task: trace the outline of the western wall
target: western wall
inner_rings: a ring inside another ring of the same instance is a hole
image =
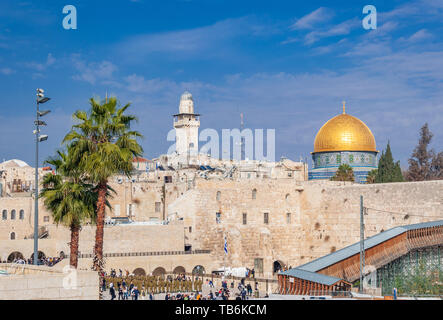
[[[378,184],[368,185],[341,182],[321,181],[298,182],[290,181],[263,181],[259,184],[248,181],[216,181],[198,180],[195,187],[169,206],[169,210],[184,218],[186,236],[192,248],[211,250],[219,265],[225,264],[234,267],[246,266],[250,268],[263,266],[263,276],[272,276],[275,261],[284,266],[297,266],[359,241],[360,233],[360,194],[364,199],[364,207],[393,212],[382,212],[369,209],[365,215],[365,238],[385,230],[397,226],[435,220],[443,218],[443,181]],[[225,257],[222,246],[226,235],[230,253]],[[268,213],[268,223],[265,222],[265,213]],[[258,192],[253,200],[254,189]]]

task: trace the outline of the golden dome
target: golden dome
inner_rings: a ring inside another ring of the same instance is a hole
[[[375,139],[370,129],[366,125],[366,124],[357,118],[347,114],[343,110],[343,114],[336,116],[325,123],[317,133],[314,144],[314,152],[346,151],[369,151],[376,152],[376,144]]]

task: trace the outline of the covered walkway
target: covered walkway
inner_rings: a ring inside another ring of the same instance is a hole
[[[294,294],[311,295],[326,294],[323,292],[350,291],[352,282],[360,278],[360,242],[354,244],[295,268],[278,274],[279,284],[279,292],[282,294]],[[403,226],[393,228],[368,238],[364,240],[365,256],[365,264],[370,265],[378,269],[385,265],[415,249],[439,245],[443,245],[443,220],[435,221]]]

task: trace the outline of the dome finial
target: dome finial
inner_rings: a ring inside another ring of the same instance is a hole
[[[345,103],[347,102],[343,101],[343,114],[345,114]]]

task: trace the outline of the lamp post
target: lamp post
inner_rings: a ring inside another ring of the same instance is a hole
[[[40,126],[46,126],[45,122],[40,120],[40,117],[42,117],[50,112],[50,110],[42,111],[39,110],[39,105],[45,103],[51,99],[44,96],[44,89],[37,89],[37,96],[36,103],[37,107],[36,114],[36,119],[34,123],[36,127],[34,133],[36,137],[35,141],[36,141],[35,167],[35,203],[34,226],[34,247],[33,264],[38,266],[38,164],[39,166],[38,157],[38,147],[39,143],[48,139],[48,135],[40,135]]]

